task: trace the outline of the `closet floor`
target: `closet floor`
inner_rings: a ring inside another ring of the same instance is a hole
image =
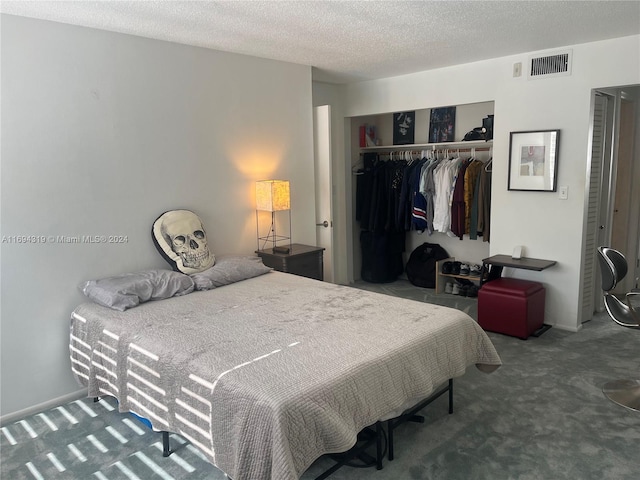
[[[477,321],[477,298],[471,298],[446,293],[436,294],[434,289],[418,287],[412,284],[406,279],[401,278],[391,283],[371,283],[359,280],[349,286],[352,287],[393,296],[410,299],[417,301],[445,306],[458,309],[464,312]]]

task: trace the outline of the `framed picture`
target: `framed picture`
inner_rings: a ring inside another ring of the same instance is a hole
[[[542,191],[555,192],[557,188],[557,178],[559,143],[559,130],[543,130],[536,131],[511,132],[510,141],[508,190],[535,191]]]
[[[415,128],[415,111],[410,111],[408,112],[399,112],[393,114],[393,145],[401,145],[414,144]]]
[[[454,133],[456,111],[456,107],[432,108],[430,114],[429,136],[428,143],[454,142]]]

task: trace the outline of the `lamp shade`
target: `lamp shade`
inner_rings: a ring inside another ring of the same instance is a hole
[[[275,180],[256,181],[256,210],[273,212],[277,211],[290,210],[290,198],[289,181]]]

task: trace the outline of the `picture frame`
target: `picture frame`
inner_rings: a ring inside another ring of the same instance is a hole
[[[398,112],[393,114],[393,145],[406,145],[415,143],[415,111],[407,111],[405,112]]]
[[[560,130],[540,130],[536,131],[526,131],[510,132],[508,191],[532,191],[555,192],[557,188],[557,180],[559,145]]]
[[[456,106],[451,107],[433,108],[430,113],[429,135],[428,142],[432,143],[455,142],[455,128]]]

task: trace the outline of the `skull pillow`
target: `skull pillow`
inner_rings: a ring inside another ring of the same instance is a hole
[[[190,210],[170,210],[159,216],[153,224],[152,233],[153,240],[159,252],[172,266],[175,270],[188,274],[201,272],[213,266],[215,262],[215,256],[209,249],[206,233],[199,217]]]

